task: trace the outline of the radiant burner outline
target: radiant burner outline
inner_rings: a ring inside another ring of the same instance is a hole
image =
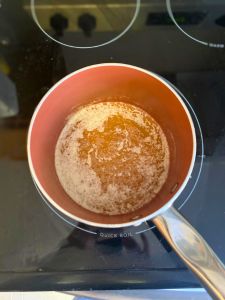
[[[204,147],[203,136],[201,128],[200,123],[194,110],[191,105],[187,99],[179,89],[170,82],[164,78],[160,76],[160,77],[168,83],[181,97],[185,102],[191,111],[191,112],[194,117],[200,136],[201,141],[200,150],[200,155],[196,155],[195,162],[198,156],[200,159],[199,170],[197,171],[197,175],[195,180],[194,181],[192,177],[190,177],[193,184],[193,185],[189,193],[186,198],[182,201],[182,203],[178,208],[180,211],[190,198],[196,187],[200,177],[202,169],[204,156]],[[84,228],[76,224],[71,220],[71,221],[67,218],[66,218],[61,214],[51,205],[48,202],[44,197],[38,188],[33,178],[32,178],[36,188],[39,194],[44,201],[51,210],[60,218],[68,224],[78,229],[88,233],[97,235],[101,236],[101,234],[106,235],[112,235],[112,238],[120,237],[121,231],[120,233],[120,228],[118,229],[113,229],[114,231],[117,230],[117,232],[112,232],[106,233],[103,227],[103,231],[101,233],[101,228],[96,228],[95,231]],[[128,228],[132,228],[132,233],[129,231],[123,231],[127,229],[123,228],[122,227],[123,232],[121,233],[127,237],[131,236],[134,234],[140,234],[152,229],[155,228],[155,225],[152,226],[148,224],[148,221],[135,225],[132,227],[126,227]],[[146,225],[148,227],[139,231],[133,230],[137,227],[142,225]],[[187,187],[189,183],[189,181],[188,180]],[[185,189],[184,190],[182,193],[184,193]]]
[[[224,48],[224,44],[222,43],[218,43],[206,42],[198,39],[192,36],[182,29],[175,19],[172,11],[171,4],[171,0],[166,0],[166,5],[168,13],[175,26],[185,35],[196,42],[202,44],[202,45],[214,48]]]
[[[111,44],[112,43],[119,39],[128,32],[133,25],[136,20],[139,13],[141,4],[141,0],[136,0],[136,5],[135,9],[134,14],[130,22],[124,30],[119,34],[113,38],[106,42],[91,46],[77,46],[64,43],[54,38],[45,31],[38,20],[35,9],[35,1],[37,0],[30,0],[30,5],[32,17],[34,21],[41,31],[49,38],[55,42],[63,46],[76,49],[89,49],[96,48]]]

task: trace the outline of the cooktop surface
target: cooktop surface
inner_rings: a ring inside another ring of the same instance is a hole
[[[95,0],[23,0],[0,0],[0,290],[54,290],[144,288],[176,288],[199,287],[199,284],[151,222],[123,229],[100,229],[66,220],[45,203],[32,181],[28,166],[26,151],[26,142],[28,126],[34,110],[44,94],[59,80],[66,75],[80,68],[93,64],[108,62],[116,62],[135,65],[154,72],[165,78],[177,91],[185,102],[192,116],[197,134],[197,151],[193,173],[185,189],[177,200],[175,205],[186,218],[205,238],[220,258],[225,264],[225,237],[224,233],[225,215],[225,64],[225,2],[221,0],[182,1],[172,0],[159,1],[143,0]]]

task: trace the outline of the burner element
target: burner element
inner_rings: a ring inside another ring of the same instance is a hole
[[[197,117],[194,110],[189,102],[185,97],[174,85],[164,78],[161,78],[164,80],[178,93],[185,103],[192,117],[197,135],[199,137],[199,141],[197,143],[197,151],[198,155],[196,154],[195,162],[192,173],[188,182],[186,186],[180,195],[175,202],[175,207],[180,211],[189,200],[197,185],[201,174],[203,164],[204,154],[204,150],[203,137],[201,127]],[[82,223],[75,222],[75,221],[63,215],[54,207],[46,200],[38,188],[35,182],[34,183],[40,195],[44,201],[53,212],[64,221],[70,225],[79,229],[86,232],[97,235],[100,237],[109,239],[120,238],[125,238],[142,233],[155,228],[154,224],[148,221],[143,223],[141,223],[136,226],[132,226],[121,228],[116,228],[112,229],[106,228],[99,228],[91,226],[88,226]]]
[[[206,42],[198,39],[192,36],[182,29],[178,23],[177,22],[172,11],[171,5],[171,1],[170,0],[166,0],[166,4],[168,13],[171,19],[177,28],[185,35],[196,42],[201,44],[207,46],[215,48],[224,48],[224,44],[222,43],[216,43]]]
[[[66,6],[62,3],[55,2],[51,2],[51,5],[46,5],[46,9],[52,6],[52,10],[57,12],[57,19],[52,21],[51,17],[50,23],[54,22],[52,28],[57,28],[56,34],[59,33],[58,35],[52,34],[47,25],[48,21],[45,19],[41,20],[43,13],[43,5],[39,5],[38,0],[31,0],[30,4],[32,16],[34,21],[39,28],[48,38],[61,45],[72,48],[83,49],[87,49],[96,48],[110,44],[120,38],[128,32],[136,20],[140,10],[141,0],[132,0],[135,2],[128,5],[119,3],[107,4],[97,2],[89,5],[72,5],[73,10],[69,11],[69,15],[74,14],[74,19],[78,13],[77,22],[69,22],[68,27],[63,13],[59,13],[58,11],[64,11]],[[92,41],[94,29],[97,33],[99,19],[93,13],[101,17],[101,22],[104,26],[109,27],[109,33],[103,34],[99,31],[94,43]],[[84,40],[83,37],[79,35],[79,29],[81,29],[89,39]],[[111,32],[120,32],[115,36],[113,38]],[[78,25],[78,32],[74,32],[73,28]],[[67,29],[67,30],[62,38],[62,30]],[[75,44],[78,39],[83,45]],[[36,12],[40,10],[40,15]],[[88,10],[91,11],[83,13]],[[39,10],[36,9],[40,6]],[[131,14],[134,9],[133,15]],[[76,42],[72,42],[73,39]]]

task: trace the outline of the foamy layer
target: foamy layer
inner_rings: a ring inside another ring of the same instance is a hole
[[[61,133],[58,140],[55,151],[55,165],[57,174],[64,189],[70,197],[80,205],[89,210],[99,213],[112,215],[125,213],[133,211],[141,207],[148,202],[152,200],[162,187],[168,175],[169,163],[169,149],[166,138],[162,130],[158,124],[151,116],[141,109],[129,104],[118,102],[104,102],[87,105],[82,107],[69,117],[68,121]]]

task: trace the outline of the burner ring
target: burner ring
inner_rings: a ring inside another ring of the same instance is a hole
[[[141,0],[136,0],[136,5],[135,9],[134,14],[130,22],[125,28],[122,32],[113,38],[106,42],[101,43],[96,45],[90,46],[78,46],[65,43],[61,42],[47,33],[41,25],[37,17],[36,11],[35,8],[35,1],[37,0],[31,0],[30,3],[32,17],[34,21],[39,28],[48,38],[61,45],[64,46],[71,48],[78,49],[89,49],[96,48],[108,45],[115,41],[119,39],[128,32],[129,29],[133,26],[134,22],[135,22],[140,10]]]
[[[147,221],[136,226],[133,226],[115,229],[109,229],[93,227],[78,223],[71,219],[65,217],[52,206],[44,197],[41,192],[38,188],[33,178],[32,178],[36,188],[41,197],[47,205],[58,217],[71,226],[88,233],[103,237],[111,238],[124,237],[124,238],[139,234],[155,228],[151,221]],[[203,164],[204,156],[204,149],[203,136],[200,124],[196,114],[194,110],[189,102],[179,89],[166,79],[162,77],[162,79],[166,81],[181,97],[185,102],[191,114],[196,128],[194,129],[198,130],[200,138],[200,148],[199,146],[200,155],[196,156],[195,161],[195,165],[192,174],[196,172],[196,178],[194,179],[191,177],[186,186],[181,194],[175,202],[176,204],[184,193],[188,186],[189,186],[190,191],[186,197],[181,202],[178,206],[178,210],[181,210],[188,201],[195,189],[199,180],[201,173]],[[196,160],[200,157],[200,162],[198,170],[196,171]],[[190,184],[193,185],[190,190]]]
[[[206,42],[198,39],[189,34],[183,29],[181,27],[177,22],[172,11],[171,4],[171,0],[166,0],[166,5],[169,16],[176,27],[186,36],[194,41],[203,45],[206,46],[213,48],[224,48],[224,44],[222,43],[218,43]]]

